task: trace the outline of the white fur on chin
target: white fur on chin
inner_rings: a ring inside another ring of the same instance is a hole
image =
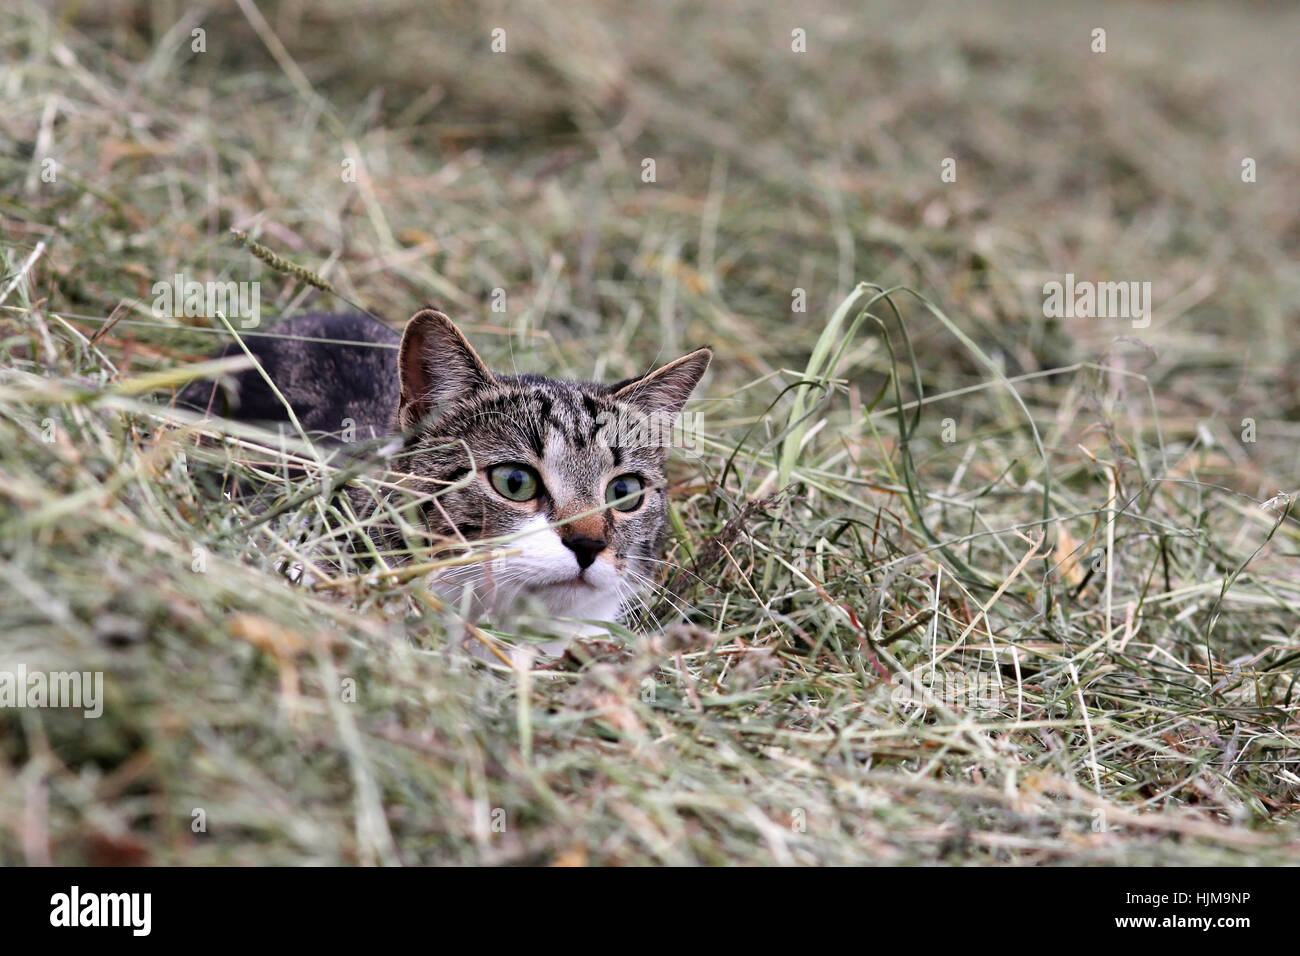
[[[459,568],[438,576],[432,583],[435,590],[455,604],[462,600],[466,590],[472,591],[471,606],[476,616],[488,617],[499,625],[526,607],[530,599],[539,601],[549,616],[561,620],[555,630],[566,638],[606,632],[592,621],[618,622],[630,590],[612,564],[598,556],[582,575],[575,554],[563,544],[558,533],[540,516],[532,517],[504,547],[518,553]],[[562,654],[565,640],[536,646],[543,654]]]

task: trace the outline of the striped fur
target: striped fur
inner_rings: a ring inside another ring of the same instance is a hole
[[[702,348],[644,376],[613,384],[562,381],[535,375],[504,375],[491,372],[453,323],[443,314],[427,308],[411,318],[401,339],[395,375],[375,374],[375,352],[343,345],[269,339],[254,348],[303,423],[336,435],[350,417],[358,439],[388,432],[403,435],[402,450],[387,463],[395,481],[420,498],[421,555],[486,539],[506,539],[501,548],[518,553],[446,571],[433,584],[456,599],[467,590],[476,611],[499,617],[536,599],[551,616],[594,621],[616,621],[642,585],[652,578],[666,529],[667,499],[664,484],[666,448],[610,426],[655,415],[676,416],[705,371],[712,352]],[[305,316],[276,330],[292,336],[366,342],[397,340],[387,329],[362,316]],[[534,500],[512,501],[492,486],[492,468],[512,462],[536,470],[542,490]],[[241,373],[226,412],[240,418],[267,417],[269,391],[256,373]],[[626,474],[638,477],[645,489],[637,507],[626,512],[607,505],[609,482]],[[182,395],[185,403],[202,407],[212,387],[206,385]],[[369,386],[339,371],[344,364],[369,375]],[[375,506],[353,498],[363,512]],[[383,543],[395,544],[391,526]]]

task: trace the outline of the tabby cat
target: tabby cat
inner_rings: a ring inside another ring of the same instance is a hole
[[[461,596],[468,588],[476,612],[499,616],[535,597],[550,616],[579,621],[617,621],[637,594],[653,577],[667,518],[662,431],[635,425],[676,418],[708,367],[712,350],[702,347],[642,376],[611,384],[564,381],[531,374],[508,375],[491,372],[446,314],[426,308],[410,319],[402,336],[364,315],[304,315],[276,326],[276,336],[247,339],[248,346],[308,432],[331,437],[350,427],[358,440],[399,435],[401,450],[388,463],[409,490],[427,496],[422,509],[430,547],[508,537],[503,549],[516,553],[443,571],[433,585]],[[179,397],[183,405],[270,425],[288,423],[287,409],[254,368],[224,383],[194,382]],[[225,354],[240,354],[236,343]]]

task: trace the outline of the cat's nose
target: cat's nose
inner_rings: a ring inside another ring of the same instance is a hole
[[[580,569],[585,570],[596,560],[596,556],[607,547],[607,543],[604,539],[585,536],[573,536],[562,539],[565,546],[569,548],[575,555]]]

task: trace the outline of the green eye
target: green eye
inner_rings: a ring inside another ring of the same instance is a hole
[[[631,474],[626,474],[617,477],[610,482],[606,491],[606,502],[618,510],[628,512],[636,510],[642,503],[643,482],[638,476]]]
[[[489,481],[494,489],[506,499],[519,502],[528,501],[538,497],[543,489],[536,471],[525,464],[509,463],[492,467],[488,472]]]

